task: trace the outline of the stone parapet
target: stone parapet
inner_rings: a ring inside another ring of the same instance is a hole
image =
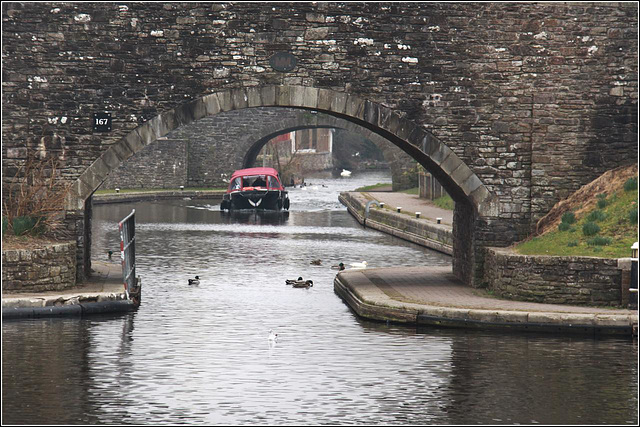
[[[618,260],[594,257],[521,255],[508,249],[496,248],[487,248],[484,266],[484,278],[489,290],[501,297],[515,300],[536,302],[593,306],[621,306],[623,294],[622,289],[622,270],[618,265]]]
[[[71,242],[56,244],[36,249],[2,250],[2,292],[37,292],[68,289],[76,285],[76,243]]]

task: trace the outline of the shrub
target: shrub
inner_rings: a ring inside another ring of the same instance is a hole
[[[567,244],[568,247],[574,247],[578,245],[578,242],[575,240],[571,240],[573,241],[569,241]]]
[[[608,201],[606,199],[602,198],[597,201],[597,206],[599,209],[603,209],[608,205]]]
[[[21,216],[13,218],[13,231],[16,236],[19,236],[34,232],[38,222],[36,219],[30,216]]]
[[[632,177],[634,178],[630,178],[625,182],[624,186],[624,190],[626,191],[629,191],[636,190],[638,185],[637,182],[637,177]]]
[[[599,210],[594,210],[586,217],[587,221],[595,222],[596,221],[600,221],[605,220],[607,216],[603,211]]]
[[[566,231],[570,229],[571,228],[570,224],[563,222],[561,223],[560,223],[558,227],[559,231]]]
[[[638,222],[638,211],[637,207],[635,207],[631,209],[628,214],[629,221],[634,224],[637,224]]]
[[[65,197],[70,188],[70,184],[60,178],[58,170],[62,161],[51,158],[42,159],[38,152],[28,152],[27,157],[18,168],[7,186],[3,182],[3,196],[6,191],[3,203],[3,215],[7,217],[7,226],[16,235],[22,235],[31,232],[40,234],[46,231],[52,234],[63,225],[62,222]]]
[[[586,222],[583,226],[583,234],[586,236],[592,236],[600,232],[600,228],[596,223],[589,221],[590,222]]]
[[[596,236],[592,238],[587,240],[587,244],[590,246],[601,246],[608,245],[612,242],[612,238],[600,236]]]
[[[569,212],[565,212],[562,216],[562,223],[571,224],[575,223],[576,220],[574,212],[568,211]]]

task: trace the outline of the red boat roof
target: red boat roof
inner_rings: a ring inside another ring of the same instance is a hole
[[[233,179],[239,176],[261,175],[265,175],[278,176],[278,172],[274,168],[262,167],[258,167],[256,168],[252,168],[237,170],[233,173],[231,179]]]

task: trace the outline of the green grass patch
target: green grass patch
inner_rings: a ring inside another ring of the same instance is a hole
[[[607,237],[600,236],[596,236],[592,238],[587,240],[587,245],[592,246],[603,246],[611,244],[612,240],[611,238]]]
[[[583,235],[586,236],[592,236],[600,232],[601,230],[600,226],[591,221],[588,220],[588,222],[584,223],[582,229]]]
[[[415,187],[413,188],[412,188],[400,191],[402,193],[413,195],[419,195],[419,187]]]
[[[433,200],[433,203],[437,206],[443,209],[452,210],[454,210],[455,204],[451,197],[449,195],[445,195],[441,197]]]
[[[629,178],[624,184],[624,190],[627,191],[631,191],[636,190],[637,192],[638,184],[637,177],[632,177],[634,178]]]
[[[561,222],[558,227],[558,230],[561,231],[568,231],[571,227],[571,225],[569,223]]]
[[[382,188],[391,187],[393,183],[377,183],[377,184],[361,187],[354,190],[354,191],[359,192],[374,191],[378,190]]]
[[[568,211],[563,214],[561,219],[562,223],[570,224],[574,224],[576,221],[575,213],[570,211]]]
[[[606,219],[606,213],[599,209],[596,209],[588,214],[586,217],[587,221],[594,222],[600,222]]]
[[[580,256],[594,256],[610,258],[619,258],[631,256],[631,245],[637,240],[638,232],[637,214],[638,192],[635,187],[630,191],[626,191],[622,188],[607,199],[607,206],[603,209],[598,209],[601,213],[593,214],[595,210],[582,215],[580,218],[576,218],[575,225],[563,231],[557,230],[532,239],[517,245],[516,251],[522,254],[531,255]],[[597,224],[587,218],[600,218]],[[593,234],[596,226],[599,230]],[[584,232],[586,224],[587,233]]]

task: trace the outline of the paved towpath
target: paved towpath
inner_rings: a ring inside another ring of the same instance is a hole
[[[403,212],[413,215],[417,212],[421,212],[421,217],[429,219],[434,221],[438,218],[442,218],[442,224],[453,225],[453,211],[440,208],[435,205],[428,199],[421,198],[417,195],[413,195],[399,192],[365,192],[375,199],[386,204],[389,208],[394,209],[401,206]]]
[[[391,320],[409,323],[423,323],[440,324],[444,322],[456,323],[460,326],[502,325],[524,327],[534,324],[537,329],[578,328],[584,329],[625,328],[629,334],[638,321],[637,310],[578,306],[504,300],[492,296],[484,290],[471,288],[459,282],[451,272],[451,267],[435,267],[400,267],[359,270],[347,270],[338,274],[334,283],[336,292],[360,315],[379,320]]]

